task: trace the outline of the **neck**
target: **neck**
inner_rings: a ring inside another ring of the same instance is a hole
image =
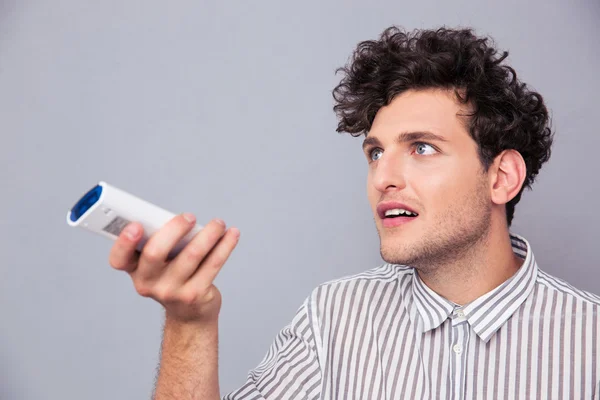
[[[506,225],[503,229],[489,229],[488,234],[466,252],[458,259],[437,264],[432,268],[417,268],[417,272],[422,281],[430,288],[441,296],[459,305],[464,305],[469,303],[500,285],[514,275],[522,264],[522,260],[514,254]]]

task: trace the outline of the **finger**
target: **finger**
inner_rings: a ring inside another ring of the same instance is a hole
[[[196,220],[192,214],[185,213],[175,216],[150,237],[142,250],[135,278],[144,281],[153,279],[162,274],[164,268],[167,264],[167,257],[176,244],[193,228]]]
[[[125,227],[115,242],[111,249],[109,256],[109,264],[115,269],[131,273],[136,269],[139,259],[139,252],[136,251],[136,247],[143,236],[143,226],[137,222],[132,222]]]
[[[228,259],[232,252],[239,242],[240,232],[238,228],[230,228],[227,232],[202,263],[200,267],[196,272],[186,283],[181,291],[196,291],[210,287],[223,266]]]
[[[165,274],[165,279],[170,281],[175,282],[179,285],[183,285],[195,272],[206,257],[224,235],[226,227],[224,222],[215,218],[207,224],[184,248],[173,260]]]

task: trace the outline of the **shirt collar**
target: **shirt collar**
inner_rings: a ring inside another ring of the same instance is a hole
[[[529,244],[526,239],[516,234],[510,233],[511,244],[514,253],[525,261],[513,276],[499,286],[468,304],[462,307],[466,319],[481,340],[487,342],[493,335],[512,315],[522,304],[534,288],[537,276],[537,265]],[[412,288],[414,302],[423,325],[423,333],[436,328],[449,317],[457,306],[452,302],[444,298],[426,286],[415,271]]]

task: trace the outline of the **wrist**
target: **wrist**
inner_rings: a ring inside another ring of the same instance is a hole
[[[172,315],[168,313],[165,313],[165,330],[177,332],[197,332],[197,333],[218,328],[218,318],[189,319],[182,319]]]

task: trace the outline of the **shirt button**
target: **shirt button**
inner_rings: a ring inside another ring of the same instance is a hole
[[[463,318],[465,317],[465,315],[463,311],[462,310],[458,310],[457,313],[458,317]]]
[[[462,350],[462,348],[459,344],[453,346],[453,351],[457,354],[461,354]]]

